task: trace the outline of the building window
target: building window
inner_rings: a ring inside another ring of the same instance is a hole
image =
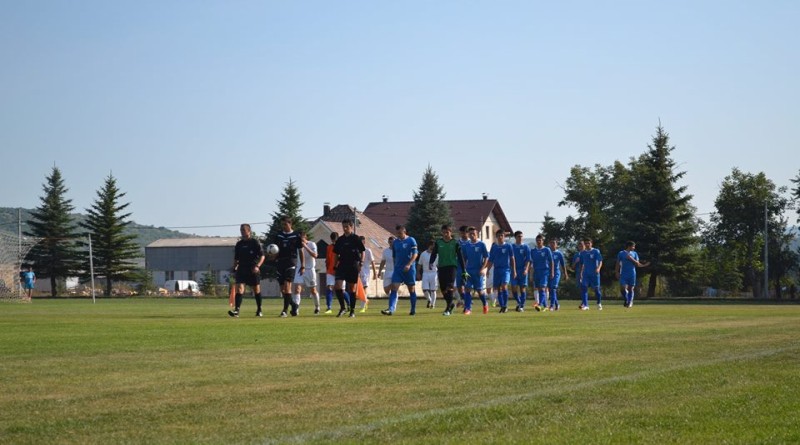
[[[172,280],[174,280],[174,271],[165,271],[165,281]]]
[[[196,271],[188,271],[188,280],[193,281],[196,279]]]
[[[491,227],[487,226],[485,228],[486,236],[484,237],[488,240],[489,239],[491,239],[490,232],[490,228]]]

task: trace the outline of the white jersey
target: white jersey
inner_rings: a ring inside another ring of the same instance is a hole
[[[362,274],[366,274],[371,270],[374,259],[373,254],[370,248],[366,248],[364,254],[364,260],[362,266]]]
[[[391,276],[393,272],[393,267],[394,263],[393,256],[391,248],[388,248],[383,251],[383,259],[385,262],[385,266],[384,275],[388,275]]]
[[[312,271],[316,272],[316,258],[310,253],[307,251],[310,250],[314,255],[318,255],[317,245],[313,242],[309,241],[305,244],[309,249],[301,248],[304,256],[304,266],[306,271]]]
[[[316,287],[316,258],[304,248],[301,249],[304,256],[304,269],[302,275],[298,264],[293,282],[296,284],[301,284],[307,287]],[[315,254],[317,253],[317,245],[312,242],[307,242],[308,249]]]
[[[420,267],[421,265],[423,275],[436,275],[438,270],[438,257],[431,266],[430,261],[431,253],[426,250],[420,254],[419,261]]]

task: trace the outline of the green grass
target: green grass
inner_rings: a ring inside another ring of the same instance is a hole
[[[581,312],[571,306],[556,313],[517,313],[442,317],[439,310],[418,309],[418,316],[383,317],[377,312],[385,302],[374,302],[368,314],[349,319],[311,315],[307,301],[299,318],[278,319],[278,300],[267,301],[265,318],[255,319],[253,300],[246,300],[240,320],[226,317],[227,300],[120,300],[38,300],[31,304],[0,303],[0,443],[459,443],[800,443],[800,305],[640,304],[628,312],[615,301],[601,311]]]

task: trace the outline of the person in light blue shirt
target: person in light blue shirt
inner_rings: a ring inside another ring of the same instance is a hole
[[[548,282],[554,275],[554,268],[552,252],[549,248],[544,246],[544,237],[540,233],[536,238],[536,246],[531,249],[531,261],[534,277],[533,284],[534,288],[538,290],[539,302],[533,306],[536,311],[541,311],[547,308],[546,292],[548,287]]]
[[[597,302],[598,310],[602,310],[602,295],[600,287],[600,273],[603,263],[602,255],[599,249],[593,248],[592,241],[590,238],[584,238],[585,249],[580,253],[581,283],[582,303],[580,307],[581,310],[588,310],[588,290],[593,288]]]
[[[516,312],[523,312],[525,305],[527,296],[528,276],[531,258],[530,255],[530,246],[523,242],[523,231],[514,232],[515,242],[512,246],[516,268],[516,277],[511,280],[513,297],[517,303]]]
[[[617,254],[617,261],[615,273],[617,278],[619,279],[621,294],[625,302],[623,307],[630,308],[633,304],[634,294],[636,283],[636,268],[649,266],[649,262],[640,262],[638,254],[635,250],[636,243],[632,241],[627,241],[624,249]]]
[[[467,231],[470,241],[462,250],[465,260],[465,270],[467,275],[465,277],[464,314],[471,315],[472,301],[472,291],[477,292],[482,303],[484,315],[488,313],[487,296],[485,286],[486,272],[486,268],[489,256],[487,246],[482,242],[477,239],[477,228],[470,226]]]
[[[558,289],[563,270],[563,277],[567,277],[564,254],[558,250],[558,241],[554,238],[549,241],[550,249],[552,253],[554,269],[554,273],[553,278],[549,281],[550,303],[550,311],[559,310],[560,307],[558,299]]]
[[[505,232],[501,229],[496,231],[496,241],[491,248],[487,265],[487,269],[493,269],[493,288],[496,289],[498,301],[500,305],[500,313],[506,313],[508,304],[508,285],[512,278],[516,278],[516,270],[514,253],[511,245],[505,242]]]
[[[409,315],[414,316],[415,312],[417,296],[415,291],[416,279],[416,267],[415,262],[418,255],[418,249],[416,240],[412,237],[408,236],[405,225],[396,225],[396,232],[397,237],[392,244],[392,255],[394,262],[394,267],[392,279],[392,287],[389,297],[389,309],[380,311],[384,315],[392,315],[396,310],[398,298],[398,289],[403,285],[407,286],[410,296],[410,301],[411,309]]]
[[[22,286],[24,290],[25,299],[32,302],[32,293],[35,286],[36,279],[36,275],[33,271],[31,266],[28,266],[26,271],[25,271],[20,274]]]

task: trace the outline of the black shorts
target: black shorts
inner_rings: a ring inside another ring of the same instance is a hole
[[[237,284],[244,284],[252,287],[260,284],[260,273],[254,273],[252,267],[241,267],[241,266],[237,268],[235,278]]]
[[[286,259],[278,259],[276,268],[277,276],[278,285],[282,285],[287,282],[293,282],[295,277],[296,269],[296,260],[290,258]]]
[[[447,291],[447,290],[455,287],[456,278],[457,270],[456,266],[445,266],[443,267],[439,267],[437,272],[439,284],[442,291]]]
[[[336,270],[335,277],[337,281],[342,280],[348,283],[356,283],[358,280],[360,268],[355,265],[349,265],[339,264]]]

